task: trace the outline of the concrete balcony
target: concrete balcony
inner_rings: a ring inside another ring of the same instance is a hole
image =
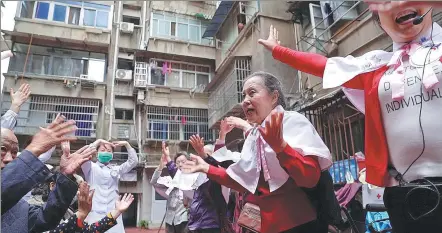
[[[179,40],[164,38],[154,37],[153,39],[152,36],[149,40],[148,49],[149,52],[172,54],[175,56],[181,56],[206,59],[215,60],[216,56],[216,50],[214,46],[210,46],[194,43]]]
[[[134,27],[134,29],[132,33],[122,33],[121,31],[120,36],[119,47],[122,48],[133,50],[137,50],[140,49],[141,37],[142,32],[141,27]]]
[[[34,35],[50,38],[56,38],[57,40],[74,43],[85,43],[89,45],[98,46],[104,46],[108,47],[110,43],[110,37],[111,31],[107,29],[93,28],[74,25],[44,20],[34,19],[21,18],[15,17],[15,23],[14,32],[21,33],[28,33],[32,32]]]

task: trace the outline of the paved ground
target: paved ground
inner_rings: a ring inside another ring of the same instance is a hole
[[[127,233],[158,233],[158,229],[148,229],[132,228],[126,228],[125,231]],[[165,233],[165,230],[163,229],[159,232],[161,233]]]

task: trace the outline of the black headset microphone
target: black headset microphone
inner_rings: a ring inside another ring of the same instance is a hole
[[[424,17],[434,8],[430,8],[426,13],[421,16],[417,16],[413,21],[413,25],[418,25],[422,23],[424,19]]]

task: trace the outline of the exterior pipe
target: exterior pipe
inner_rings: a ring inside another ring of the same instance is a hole
[[[108,134],[108,139],[110,140],[112,136],[112,127],[114,115],[114,103],[115,95],[114,97],[115,82],[116,70],[118,62],[119,45],[120,29],[120,24],[122,8],[122,1],[118,1],[118,10],[116,24],[116,31],[114,49],[114,57],[112,71],[111,94],[110,99],[111,97],[110,108],[110,116]]]

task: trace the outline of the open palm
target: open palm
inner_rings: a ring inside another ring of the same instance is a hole
[[[207,173],[209,168],[209,164],[207,163],[200,157],[192,154],[190,157],[190,160],[186,161],[187,162],[183,165],[182,170],[183,172],[188,174],[191,173],[202,172]]]
[[[134,200],[134,196],[131,194],[126,193],[122,198],[120,195],[116,202],[116,206],[115,208],[122,213],[126,211],[133,201]]]
[[[75,173],[76,170],[79,169],[81,165],[92,158],[92,155],[96,153],[96,149],[92,147],[86,146],[83,147],[72,154],[64,154],[61,156],[60,163],[60,169],[63,174],[71,175],[71,174]]]
[[[190,142],[190,143],[199,156],[205,157],[206,155],[204,151],[204,138],[202,138],[198,135],[192,135],[189,140]]]
[[[274,51],[273,50],[276,46],[280,45],[279,37],[279,33],[273,25],[271,25],[268,39],[264,40],[265,39],[259,39],[258,42],[260,44],[270,51]]]

